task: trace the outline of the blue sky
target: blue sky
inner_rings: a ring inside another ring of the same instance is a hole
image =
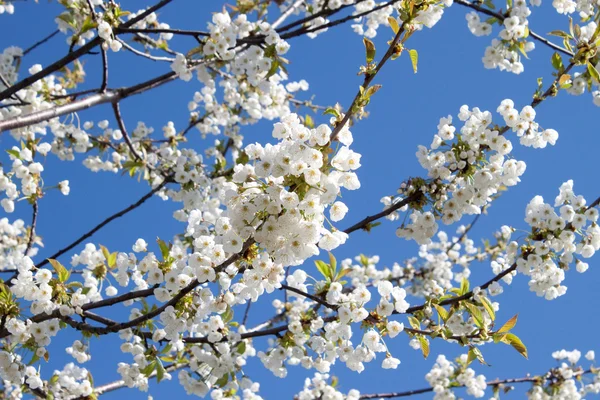
[[[406,177],[425,175],[415,156],[417,144],[429,145],[440,117],[457,114],[462,104],[494,111],[502,99],[512,98],[518,108],[530,103],[539,76],[548,84],[552,79],[550,61],[552,51],[538,44],[525,63],[525,72],[519,75],[484,69],[481,58],[492,37],[472,37],[465,22],[466,8],[454,4],[435,27],[415,34],[407,45],[419,51],[419,72],[414,75],[408,56],[387,64],[375,82],[384,85],[369,104],[370,116],[353,127],[354,149],[362,154],[362,167],[358,172],[362,185],[360,191],[346,192],[343,199],[350,209],[342,228],[381,210],[380,198],[393,193]],[[528,163],[522,182],[498,199],[470,234],[476,241],[488,237],[504,223],[523,229],[525,206],[537,193],[553,200],[562,181],[574,178],[576,191],[591,201],[600,195],[597,110],[589,95],[574,97],[563,93],[538,107],[536,120],[544,127],[556,129],[560,135],[556,146],[540,149],[523,148],[513,139],[515,157]],[[474,367],[490,379],[542,373],[555,364],[549,354],[558,349],[600,350],[595,332],[600,326],[597,316],[591,311],[600,279],[598,261],[592,260],[587,273],[567,272],[568,295],[549,302],[529,291],[525,277],[519,275],[499,299],[501,308],[496,317],[503,322],[519,312],[519,321],[515,332],[528,347],[530,357],[527,361],[515,351],[503,345],[486,345],[481,349],[491,367]],[[60,163],[52,156],[45,161],[45,182],[49,185],[68,178],[72,193],[66,198],[56,191],[49,193],[41,200],[38,228],[45,245],[36,261],[48,256],[114,212],[130,204],[148,191],[147,186],[120,174],[90,172],[81,165],[81,156],[72,163]],[[365,58],[362,40],[347,24],[331,30],[314,39],[296,38],[290,43],[290,80],[307,79],[315,104],[349,106],[362,79],[355,74]],[[354,387],[365,393],[406,390],[427,387],[424,376],[440,353],[455,357],[462,349],[436,340],[432,342],[432,353],[428,361],[408,346],[406,335],[391,341],[391,353],[402,361],[397,370],[381,370],[375,361],[360,376],[338,364],[333,370],[344,392]],[[105,245],[112,251],[128,251],[139,236],[152,244],[157,235],[166,240],[183,230],[183,225],[171,218],[176,206],[156,198],[105,228],[90,240]],[[176,81],[145,95],[128,99],[120,105],[129,130],[140,120],[155,128],[156,134],[171,119],[179,130],[187,124],[187,103],[201,84]],[[56,29],[53,20],[59,8],[55,2],[17,2],[15,16],[0,16],[0,50],[13,44],[24,48]],[[385,222],[371,233],[357,232],[335,254],[338,259],[364,254],[381,256],[382,267],[415,255],[418,246],[395,237],[396,223]],[[168,71],[169,65],[136,58],[123,52],[109,54],[109,87],[127,86]],[[160,20],[181,29],[204,29],[212,11],[222,10],[222,1],[177,0],[160,11]],[[91,340],[92,361],[83,365],[93,372],[96,385],[117,380],[116,362],[131,362],[130,356],[120,356],[118,337]],[[266,399],[289,398],[301,389],[305,378],[313,374],[297,367],[290,367],[288,379],[280,382],[256,360],[250,363],[249,376],[261,383],[261,393]],[[538,9],[534,9],[529,23],[532,29],[541,34],[568,27],[568,20],[557,15],[548,0]],[[62,34],[24,59],[23,71],[36,63],[47,65],[67,52]],[[42,367],[48,373],[73,360],[62,350],[78,336],[64,332],[52,341],[50,365]],[[152,383],[150,392],[156,399],[185,395],[174,374],[174,382]],[[271,122],[265,121],[245,129],[246,143],[270,140]],[[109,105],[79,113],[82,120],[107,120],[116,127]],[[85,57],[88,85],[98,84],[100,75],[100,55]],[[252,309],[249,326],[273,315],[268,299]],[[493,276],[488,262],[472,267],[473,286]],[[108,399],[146,399],[146,395],[135,390],[123,390],[104,396]],[[391,31],[383,26],[374,42],[382,55]],[[30,209],[23,203],[10,218],[30,219]],[[199,150],[212,144],[213,137],[203,141],[197,137],[190,142]],[[194,45],[193,39],[182,39],[173,46],[182,51]],[[135,10],[150,2],[123,1],[123,8]],[[9,148],[15,141],[7,134],[0,135],[0,147]],[[312,114],[317,123],[327,122],[327,117]],[[507,398],[520,398],[523,392],[517,392]],[[306,263],[307,270],[313,271],[312,263]],[[70,255],[61,260],[67,265]],[[264,348],[265,340],[256,345]]]

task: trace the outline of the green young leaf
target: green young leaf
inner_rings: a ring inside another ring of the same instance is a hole
[[[169,256],[170,250],[169,246],[162,240],[163,239],[157,238],[157,242],[159,246],[163,260],[166,260]]]
[[[224,323],[226,324],[233,320],[234,313],[231,307],[228,305],[225,312],[221,315],[221,317]]]
[[[445,322],[447,321],[448,317],[448,313],[446,309],[445,309],[441,306],[437,304],[433,304],[433,305],[437,311],[441,319]]]
[[[551,60],[552,64],[553,67],[558,71],[562,71],[563,67],[562,58],[558,52],[555,52],[552,56]]]
[[[417,73],[418,65],[418,54],[417,50],[413,49],[411,49],[410,51],[409,49],[409,54],[411,61],[414,73]]]
[[[100,244],[101,245],[99,245],[106,260],[108,260],[110,253],[106,247]]]
[[[399,26],[397,21],[395,17],[389,16],[388,18],[388,22],[394,33],[395,34],[397,34],[399,30]]]
[[[412,316],[410,316],[409,318],[408,316],[409,323],[413,329],[420,330],[421,324],[420,326],[420,321],[416,318]]]
[[[486,298],[481,296],[479,299],[481,302],[486,311],[490,317],[492,321],[495,321],[495,312],[492,303]]]
[[[463,277],[462,281],[461,279],[460,293],[458,294],[463,295],[469,292],[470,287],[469,282],[466,278]]]
[[[330,268],[333,272],[333,275],[334,277],[337,272],[337,261],[333,254],[330,251],[329,254]]]
[[[371,64],[373,61],[375,57],[376,51],[375,46],[372,41],[365,37],[363,40],[365,46],[366,52],[366,60],[367,64]]]
[[[518,318],[518,314],[517,314],[507,321],[496,333],[505,333],[510,331],[516,325]]]
[[[337,274],[335,280],[339,282],[341,278],[345,276],[349,273],[353,271],[352,270],[351,268],[347,268],[340,270]]]
[[[567,88],[571,86],[572,84],[570,83],[571,77],[571,75],[569,74],[565,74],[561,75],[558,82],[560,87],[563,88]]]
[[[505,340],[507,340],[514,349],[518,351],[521,355],[527,359],[528,357],[527,348],[517,336],[509,332],[506,336]]]
[[[471,303],[465,303],[465,306],[473,318],[476,325],[478,327],[482,329],[484,328],[484,321],[483,316],[480,309],[476,306]]]
[[[274,60],[272,60],[271,66],[266,76],[265,75],[265,80],[269,79],[272,76],[276,74],[278,69],[280,66],[280,64],[278,60],[276,59]]]
[[[470,364],[473,360],[477,359],[480,363],[484,365],[488,365],[485,361],[481,352],[478,347],[472,346],[471,346],[468,353],[468,364]]]
[[[329,275],[330,272],[329,265],[324,262],[320,260],[315,260],[315,264],[320,273],[329,281],[331,281],[331,277]]]
[[[338,119],[342,118],[341,117],[341,115],[338,110],[335,109],[331,107],[328,107],[324,112],[323,114],[325,115],[329,114],[334,116]]]
[[[149,377],[156,368],[157,367],[157,363],[156,359],[153,361],[140,371],[144,376]]]
[[[587,64],[587,69],[590,75],[596,83],[600,83],[600,74],[598,71],[591,62],[588,61]]]
[[[470,347],[470,348],[468,352],[467,362],[467,366],[471,364],[477,357],[474,351],[474,347]]]
[[[305,126],[311,129],[314,128],[314,122],[312,118],[309,114],[306,114],[305,119]]]
[[[236,349],[238,354],[244,354],[246,350],[246,343],[245,341],[241,341],[238,345]]]
[[[159,359],[156,359],[156,370],[157,374],[156,375],[157,379],[157,383],[160,383],[164,378],[166,371],[162,363]]]
[[[116,266],[117,252],[110,253],[106,247],[102,245],[100,245],[103,254],[106,260],[107,264],[110,269],[114,268]]]
[[[554,30],[550,32],[547,34],[564,38],[569,39],[571,36],[565,32],[560,30]]]
[[[370,86],[367,90],[364,96],[368,99],[378,91],[379,91],[382,86],[383,85],[378,84],[376,85]]]
[[[58,277],[58,279],[61,283],[67,281],[70,275],[70,272],[58,261],[54,259],[48,259],[48,260],[56,272]]]
[[[419,336],[418,339],[420,343],[422,353],[425,359],[427,358],[430,352],[429,341],[425,337],[421,336]]]
[[[17,159],[20,159],[20,152],[16,150],[10,149],[12,150],[6,150],[6,152],[10,155],[11,155]]]
[[[226,373],[214,383],[219,387],[221,388],[223,387],[228,383],[229,379],[229,374]]]

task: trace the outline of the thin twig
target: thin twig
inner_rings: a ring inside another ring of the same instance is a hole
[[[24,50],[22,56],[24,56],[49,40],[59,33],[60,31],[57,29],[47,36],[34,44],[28,48]]]

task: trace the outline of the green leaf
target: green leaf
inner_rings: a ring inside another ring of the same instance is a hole
[[[70,272],[58,261],[54,259],[48,259],[48,260],[56,272],[58,277],[58,279],[61,283],[67,281],[70,275]]]
[[[341,117],[341,115],[338,110],[335,109],[331,107],[328,107],[324,112],[323,114],[325,115],[329,114],[334,116],[338,119],[342,118]]]
[[[307,114],[305,117],[305,126],[311,129],[314,128],[314,122],[311,116]]]
[[[340,281],[341,278],[345,276],[349,273],[353,271],[352,270],[351,268],[346,268],[339,271],[336,276],[335,281]]]
[[[422,353],[425,359],[427,358],[430,352],[429,341],[425,337],[421,336],[419,336],[418,339],[420,343]]]
[[[271,66],[266,76],[265,75],[265,80],[276,74],[278,69],[280,65],[279,61],[275,59],[276,60],[272,60]]]
[[[495,312],[493,306],[489,300],[490,299],[488,299],[484,297],[480,297],[479,299],[481,302],[486,311],[490,317],[493,322],[495,319]]]
[[[315,264],[317,268],[325,278],[329,281],[331,281],[331,277],[329,275],[330,272],[329,265],[324,262],[320,260],[315,260]]]
[[[562,71],[563,67],[562,58],[558,52],[555,52],[552,56],[551,60],[552,64],[553,67],[558,71]]]
[[[333,254],[330,251],[329,254],[330,268],[333,271],[333,275],[334,277],[337,272],[337,261]]]
[[[479,328],[483,329],[484,327],[484,323],[483,316],[480,309],[476,306],[470,303],[465,303],[465,307],[466,307],[473,318],[475,323]]]
[[[81,30],[79,33],[82,34],[92,29],[96,28],[98,24],[94,21],[92,19],[90,15],[88,15],[82,25]]]
[[[224,323],[228,323],[228,322],[232,321],[234,314],[232,308],[228,305],[225,312],[221,315],[221,317]]]
[[[106,260],[108,267],[112,269],[113,268],[115,267],[116,263],[117,256],[117,252],[110,253],[106,247],[102,245],[100,245],[103,254]]]
[[[379,91],[382,86],[383,85],[377,84],[376,85],[370,86],[367,90],[365,94],[365,97],[368,99],[378,91]]]
[[[169,256],[170,249],[169,247],[162,239],[158,238],[157,237],[157,242],[159,246],[163,260],[166,260]]]
[[[470,347],[469,351],[468,352],[467,362],[467,366],[471,364],[477,357],[474,351],[474,347]]]
[[[186,58],[191,59],[192,57],[193,56],[197,54],[201,54],[203,50],[203,48],[202,46],[198,46],[193,48],[189,51],[186,53]]]
[[[441,306],[437,304],[433,304],[433,305],[437,311],[441,319],[445,322],[447,321],[448,317],[448,313],[446,309]]]
[[[590,75],[596,83],[600,83],[600,74],[598,71],[591,62],[588,61],[587,64],[587,69]]]
[[[229,374],[226,373],[214,383],[218,386],[217,387],[223,388],[228,383],[229,379]]]
[[[505,333],[510,331],[516,325],[518,318],[518,314],[517,314],[507,321],[496,333]]]
[[[412,328],[415,329],[420,330],[421,324],[420,326],[420,321],[416,318],[412,316],[411,316],[409,317],[408,318],[409,322]]]
[[[394,33],[395,34],[397,34],[399,30],[399,26],[397,21],[395,17],[389,16],[388,18],[388,22]]]
[[[244,354],[246,350],[246,343],[245,341],[241,341],[238,345],[236,349],[238,354]]]
[[[468,353],[468,364],[470,364],[473,360],[477,359],[480,363],[484,365],[488,365],[485,361],[481,352],[477,347],[473,346],[471,346]]]
[[[417,73],[418,65],[418,54],[417,50],[413,49],[409,50],[409,55],[411,60],[414,73]]]
[[[487,7],[491,9],[495,9],[495,7],[494,3],[490,0],[485,0],[484,3]]]
[[[17,159],[20,159],[20,152],[16,150],[12,150],[6,150],[6,152],[10,155],[11,155]]]
[[[565,32],[560,30],[554,30],[550,32],[547,34],[560,37],[568,39],[572,37],[571,36]]]
[[[517,350],[521,355],[527,359],[528,357],[527,348],[517,336],[511,333],[508,333],[505,338],[515,350]]]
[[[160,383],[164,378],[166,371],[162,363],[158,358],[156,361],[157,368],[156,366],[157,378],[157,382]]]
[[[155,369],[157,366],[157,361],[155,360],[153,361],[140,371],[141,373],[147,377],[149,377]]]
[[[375,46],[372,41],[365,37],[363,39],[366,51],[366,60],[367,64],[371,64],[373,61],[375,57],[376,51]]]
[[[469,292],[470,287],[469,282],[466,278],[462,277],[464,278],[461,281],[460,291],[460,295],[463,295]]]

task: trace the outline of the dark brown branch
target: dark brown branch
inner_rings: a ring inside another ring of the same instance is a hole
[[[102,335],[116,332],[142,324],[149,320],[154,318],[162,313],[168,306],[174,306],[184,297],[201,284],[197,279],[195,279],[180,291],[170,300],[159,307],[151,311],[132,320],[125,322],[113,324],[105,327],[97,327],[84,323],[77,322],[73,320],[65,320],[65,322],[75,329],[91,333],[98,335]],[[220,272],[233,263],[239,260],[244,252],[255,242],[251,239],[244,244],[241,252],[231,256],[217,267],[215,269],[216,273]]]
[[[455,3],[459,4],[477,11],[477,12],[493,17],[497,19],[502,23],[508,16],[491,10],[484,7],[479,4],[471,2],[467,0],[456,0]],[[530,30],[529,33],[532,38],[549,47],[568,56],[573,57],[574,55],[572,52],[558,45],[551,42],[547,39],[540,35]]]
[[[70,63],[86,54],[98,45],[102,43],[102,39],[98,36],[83,46],[69,53],[65,56],[37,73],[30,76],[18,82],[1,92],[0,93],[0,101],[5,100],[20,90],[23,89],[53,73],[59,70]],[[145,18],[152,13],[171,2],[173,0],[161,0],[160,2],[146,10],[130,20],[123,23],[119,26],[125,28],[132,26]]]
[[[140,156],[133,146],[127,131],[120,111],[120,107],[118,102],[113,102],[112,106],[118,126],[121,131],[124,140],[131,152],[138,161],[144,162],[143,158]]]
[[[38,201],[39,200],[35,199],[32,205],[32,221],[26,248],[24,254],[27,255],[33,244],[35,237],[35,233],[37,221],[38,211]]]
[[[67,246],[58,251],[46,259],[35,265],[37,269],[49,263],[48,259],[55,259],[59,257],[72,249],[82,242],[90,237],[105,226],[114,220],[119,218],[142,205],[145,202],[164,187],[169,182],[166,180],[160,184],[145,195],[143,196],[136,202],[116,213],[107,218],[90,230],[84,234]]]
[[[52,38],[60,32],[58,29],[53,32],[47,36],[23,51],[23,56],[27,55],[29,53]]]
[[[362,400],[407,397],[419,394],[431,392],[435,389],[432,387],[420,389],[401,392],[399,392],[364,394],[358,398]],[[529,376],[521,378],[499,379],[486,382],[487,386],[495,386],[514,383],[530,383],[542,381],[544,380],[544,376]],[[592,373],[591,369],[583,371],[575,371],[573,375],[576,377],[586,374]],[[459,385],[457,386],[453,386],[454,388],[465,387],[465,385]]]
[[[415,200],[416,195],[412,195],[394,204],[381,212],[365,218],[359,222],[344,230],[344,232],[348,234],[357,230],[362,229],[368,228],[369,224],[379,219],[389,215],[406,205]]]

